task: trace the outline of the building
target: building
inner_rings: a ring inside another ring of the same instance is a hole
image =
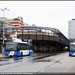
[[[70,42],[74,42],[75,40],[75,19],[71,19],[73,20],[68,21],[68,37],[70,41]]]
[[[0,20],[4,20],[5,22],[10,23],[14,26],[12,27],[15,28],[14,31],[15,33],[17,30],[18,33],[22,32],[22,31],[18,29],[18,30],[15,29],[22,27],[20,26],[24,26],[23,18],[19,16],[16,18],[12,19],[8,19],[4,17],[5,18],[1,17],[0,16]]]
[[[16,18],[12,19],[8,19],[5,17],[0,17],[0,20],[4,20],[5,22],[10,23],[15,27],[13,28],[19,28],[19,27],[24,25],[23,18],[19,16]]]
[[[24,25],[23,18],[21,17],[16,17],[18,18],[10,19],[5,19],[5,21],[12,24],[13,26],[14,24],[14,28],[19,28],[19,27]]]
[[[4,23],[1,19],[0,22],[0,53],[2,50],[2,42],[4,38],[4,40],[5,41],[11,39],[10,38],[10,35],[12,32],[13,25],[4,21]],[[4,25],[4,37],[3,36],[3,23]],[[8,39],[8,38],[9,38],[9,39]]]
[[[3,34],[2,30],[3,32],[3,24],[4,24],[4,35],[9,34],[9,36],[12,32],[13,25],[10,23],[8,23],[4,21],[4,22],[1,20],[0,21],[0,38],[2,38],[1,35]]]

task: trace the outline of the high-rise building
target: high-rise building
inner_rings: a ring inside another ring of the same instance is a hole
[[[75,19],[71,19],[73,20],[68,21],[68,37],[70,41],[71,42],[75,42]]]

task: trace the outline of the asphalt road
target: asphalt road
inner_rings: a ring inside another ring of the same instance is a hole
[[[14,59],[17,61],[13,61],[13,58],[9,60],[13,63],[10,63],[10,62],[6,65],[1,65],[0,68],[0,73],[4,72],[3,73],[5,72],[6,74],[7,72],[10,73],[26,73],[24,74],[28,73],[26,74],[31,73],[37,73],[35,74],[42,73],[75,73],[75,57],[70,57],[68,56],[68,52],[67,52],[57,55],[44,58],[33,61],[32,57],[24,57],[19,59],[21,60],[18,60]],[[4,62],[3,60],[2,64]],[[6,60],[5,62],[7,62]]]

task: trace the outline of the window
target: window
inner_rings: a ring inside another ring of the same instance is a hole
[[[16,50],[17,46],[16,48],[17,44],[16,43],[10,42],[6,42],[6,46],[5,49],[8,50]]]

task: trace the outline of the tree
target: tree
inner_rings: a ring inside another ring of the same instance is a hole
[[[32,24],[32,26],[37,26],[34,24]]]

